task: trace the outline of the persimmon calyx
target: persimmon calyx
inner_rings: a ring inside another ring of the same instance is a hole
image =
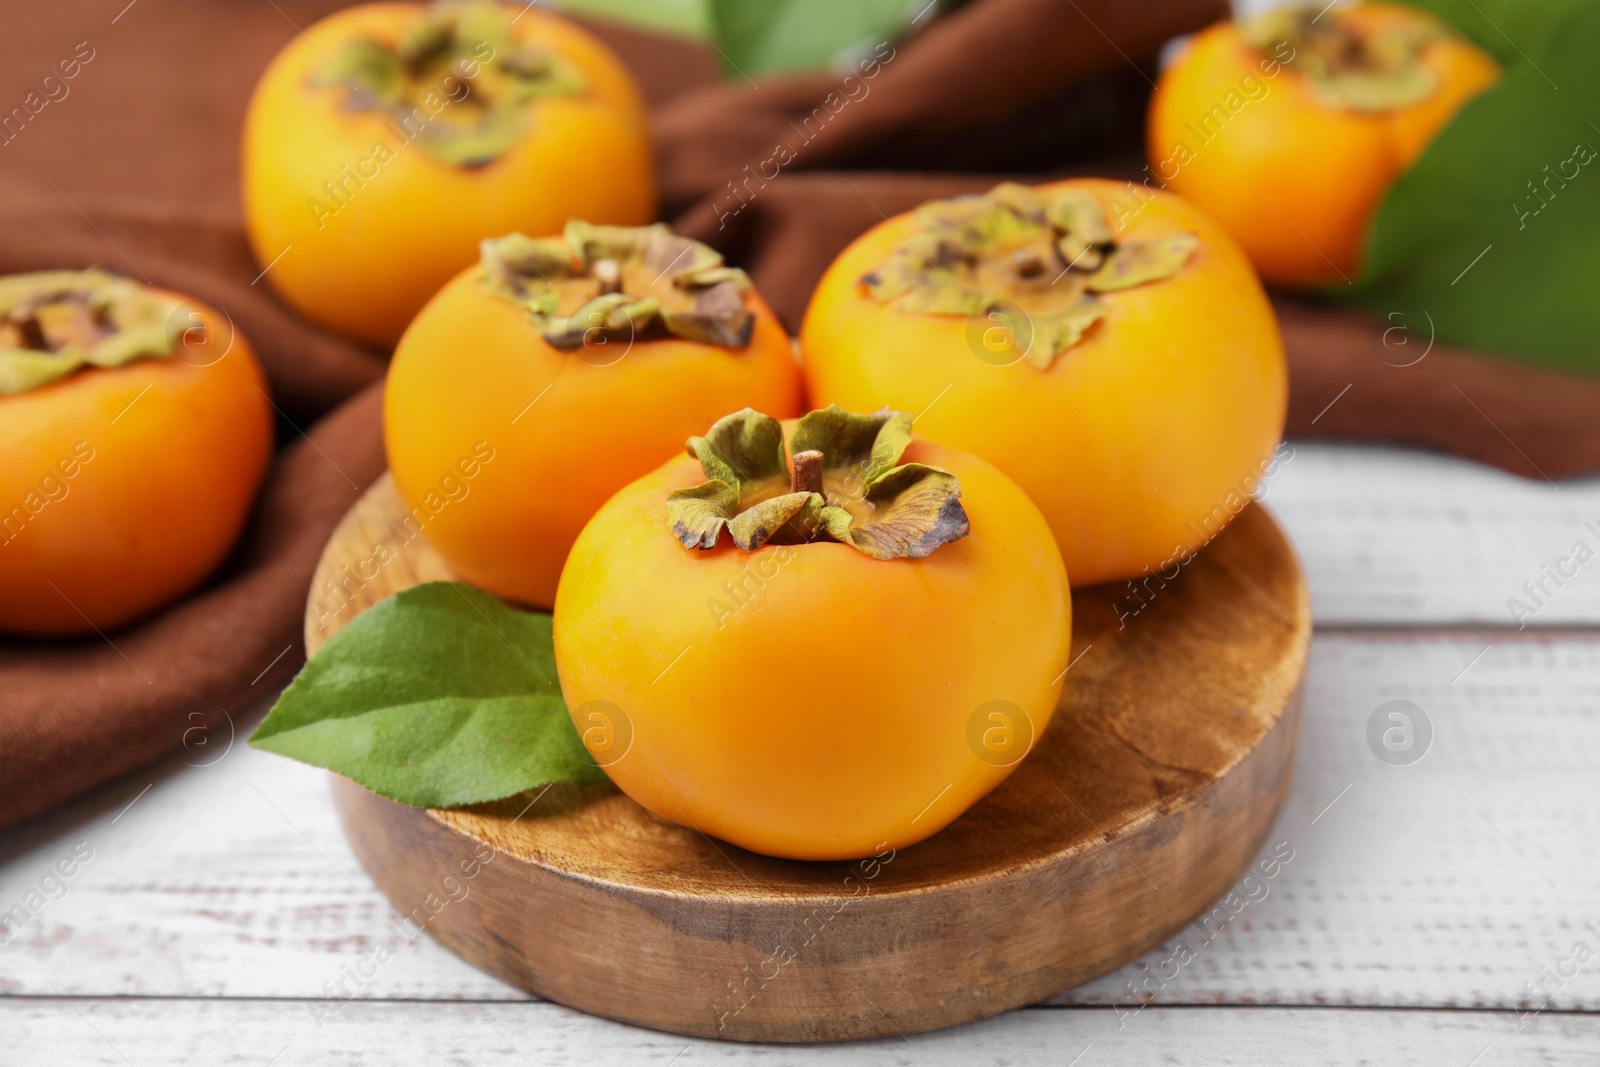
[[[105,271],[95,269],[80,271],[46,271],[0,277],[0,397],[31,391],[86,367],[118,367],[140,358],[172,357],[184,332],[194,324],[180,313],[185,304]]]
[[[354,112],[383,111],[406,137],[434,158],[453,165],[478,166],[493,162],[525,137],[529,122],[528,103],[539,98],[580,96],[588,89],[584,77],[573,65],[551,51],[518,42],[512,28],[513,12],[492,0],[436,0],[392,41],[360,36],[350,41],[312,75],[313,85],[345,90],[344,108]]]
[[[702,243],[677,235],[663,223],[644,227],[601,226],[573,220],[560,238],[531,238],[518,234],[481,243],[480,280],[488,291],[526,310],[548,344],[566,352],[600,341],[650,340],[668,336],[729,348],[745,348],[750,342],[755,318],[744,302],[750,284],[743,270],[726,266],[718,252]]]
[[[1169,278],[1182,268],[1199,242],[1195,233],[1180,232],[1153,239],[1119,242],[1113,238],[1102,204],[1090,194],[1068,190],[1048,196],[1028,186],[1004,182],[986,194],[933,202],[916,210],[917,233],[897,247],[888,261],[858,279],[868,295],[882,303],[923,314],[972,316],[986,314],[1002,322],[1021,358],[1040,370],[1047,370],[1057,357],[1078,343],[1089,329],[1108,314],[1108,306],[1097,295]]]
[[[910,414],[888,411],[857,415],[832,406],[802,416],[793,432],[794,470],[786,464],[782,428],[778,420],[748,408],[718,420],[706,434],[688,439],[687,452],[699,460],[707,482],[671,493],[667,499],[668,520],[673,534],[686,548],[713,549],[725,530],[738,548],[749,552],[764,545],[832,541],[848,545],[875,559],[920,558],[971,532],[955,475],[927,464],[898,462],[912,438]]]
[[[1329,107],[1368,112],[1383,112],[1410,105],[1430,97],[1439,87],[1438,75],[1421,60],[1427,45],[1447,34],[1443,26],[1431,20],[1368,31],[1355,27],[1339,9],[1322,10],[1315,4],[1277,8],[1239,23],[1243,40],[1265,55],[1279,57],[1287,46],[1291,58],[1281,62],[1302,74],[1314,95]]]

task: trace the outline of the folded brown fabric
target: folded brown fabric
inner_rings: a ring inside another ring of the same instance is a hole
[[[1427,324],[1399,316],[1383,320],[1355,310],[1283,297],[1274,301],[1291,364],[1288,435],[1390,441],[1450,452],[1529,478],[1550,481],[1600,472],[1600,378],[1556,371],[1449,346],[1430,337]]]
[[[1226,16],[1226,0],[1077,0],[973,0],[901,44],[884,42],[852,72],[833,78],[805,75],[763,80],[758,86],[741,77],[669,100],[656,111],[662,192],[669,212],[707,195],[724,211],[734,210],[777,175],[801,170],[894,168],[993,173],[1053,170],[1069,160],[1141,151],[1145,100],[1163,42]]]
[[[146,621],[102,639],[66,642],[0,641],[0,828],[184,744],[227,735],[226,722],[284,681],[300,663],[299,620],[315,558],[341,515],[382,468],[379,391],[384,355],[307,325],[271,296],[245,246],[238,202],[238,140],[253,82],[279,48],[341,0],[276,0],[269,4],[219,4],[206,0],[148,0],[117,10],[62,4],[31,8],[0,39],[0,147],[0,272],[101,265],[219,306],[258,351],[281,411],[298,427],[333,409],[303,440],[293,427],[241,546],[206,588]],[[1224,0],[972,0],[904,41],[884,44],[850,74],[718,79],[718,59],[708,45],[591,23],[634,71],[655,112],[664,214],[747,267],[788,326],[797,328],[812,287],[835,254],[869,226],[931,198],[985,190],[1001,176],[1031,180],[1086,173],[1139,176],[1144,107],[1162,41],[1224,16]],[[1600,383],[1438,346],[1407,367],[1418,348],[1397,349],[1388,324],[1353,312],[1287,299],[1279,304],[1292,365],[1291,432],[1397,440],[1450,450],[1521,473],[1552,478],[1600,469],[1600,428],[1592,421]]]

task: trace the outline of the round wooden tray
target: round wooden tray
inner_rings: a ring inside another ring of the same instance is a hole
[[[797,1042],[907,1034],[969,1021],[1029,1003],[1106,973],[1161,943],[1230,888],[1260,849],[1287,795],[1301,722],[1298,695],[1310,628],[1308,590],[1289,543],[1263,507],[1251,504],[1198,556],[1169,577],[1075,592],[1073,660],[1057,715],[1034,751],[1001,786],[940,834],[890,857],[855,863],[811,863],[767,858],[660,820],[611,787],[563,787],[468,809],[422,810],[401,806],[336,776],[333,794],[350,844],[374,880],[402,912],[466,960],[526,990],[583,1011],[691,1036]],[[454,577],[441,558],[401,523],[406,513],[386,476],[347,515],[322,555],[308,608],[306,638],[311,653],[361,609],[416,583]],[[348,605],[335,616],[325,612],[334,598]]]

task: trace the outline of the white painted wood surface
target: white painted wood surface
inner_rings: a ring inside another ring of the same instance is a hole
[[[382,1063],[622,1063],[723,1062],[1070,1063],[1137,1063],[1430,1063],[1595,1062],[1600,1059],[1600,1015],[1600,993],[1600,561],[1578,572],[1524,631],[1512,629],[1503,603],[1600,515],[1600,482],[1540,486],[1448,459],[1388,450],[1301,445],[1266,490],[1308,565],[1319,622],[1307,682],[1306,734],[1291,800],[1274,833],[1295,855],[1219,933],[1197,929],[1116,974],[1000,1020],[902,1041],[795,1051],[701,1044],[590,1019],[526,997],[419,937],[345,999],[326,999],[349,965],[390,937],[392,910],[356,864],[332,816],[324,773],[248,749],[243,739],[262,709],[240,716],[231,748],[225,728],[163,765],[0,837],[0,912],[13,915],[0,947],[0,1064],[174,1063]],[[1428,755],[1408,767],[1382,764],[1368,747],[1366,722],[1379,703],[1399,697],[1420,706],[1435,734]]]
[[[1309,576],[1318,626],[1460,625],[1517,626],[1506,601],[1515,596],[1532,605],[1522,583],[1544,579],[1550,594],[1527,623],[1528,627],[1600,625],[1600,478],[1548,483],[1527,480],[1450,456],[1373,447],[1294,443],[1291,457],[1265,485],[1266,500],[1291,534]],[[1544,576],[1544,566],[1555,567],[1582,539],[1596,555],[1587,565],[1565,564],[1576,576],[1560,587]]]
[[[29,1001],[8,1017],[3,1056],[17,1067],[125,1067],[155,1062],[210,1067],[238,1064],[260,1067],[403,1067],[457,1064],[475,1067],[702,1067],[706,1064],[829,1067],[1009,1067],[1021,1063],[1058,1067],[1149,1067],[1154,1064],[1187,1063],[1249,1067],[1323,1067],[1361,1064],[1502,1067],[1511,1064],[1592,1065],[1600,1045],[1600,1017],[1567,1015],[1540,1019],[1519,1033],[1514,1019],[1486,1013],[1325,1010],[1258,1008],[1154,1009],[1120,1029],[1111,1013],[1089,1009],[1028,1009],[960,1028],[905,1037],[827,1046],[754,1046],[693,1040],[607,1022],[549,1004],[387,1003],[354,1005],[320,1028],[303,1005],[275,1001]]]

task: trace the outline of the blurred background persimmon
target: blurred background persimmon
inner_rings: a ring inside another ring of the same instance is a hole
[[[287,303],[317,324],[368,342],[392,345],[429,297],[475,257],[478,241],[512,232],[557,233],[570,217],[633,225],[650,221],[657,210],[647,120],[638,90],[621,62],[596,37],[557,15],[480,0],[447,0],[439,4],[381,3],[359,5],[329,16],[295,37],[262,76],[251,101],[244,130],[244,201],[249,241],[268,282]]]
[[[110,630],[146,615],[193,588],[222,562],[239,534],[271,457],[274,424],[265,381],[248,342],[220,312],[187,298],[96,272],[55,272],[0,279],[19,291],[0,330],[0,370],[32,367],[35,384],[0,374],[0,631],[33,635],[68,635]],[[90,361],[57,377],[62,363],[84,357]]]
[[[1150,104],[1147,133],[1151,175],[1215,216],[1244,248],[1265,281],[1295,289],[1354,280],[1361,270],[1363,245],[1372,214],[1391,183],[1419,157],[1435,135],[1466,102],[1496,81],[1500,70],[1494,59],[1430,14],[1412,7],[1366,2],[1343,5],[1293,5],[1212,26],[1185,43],[1161,75]]]

